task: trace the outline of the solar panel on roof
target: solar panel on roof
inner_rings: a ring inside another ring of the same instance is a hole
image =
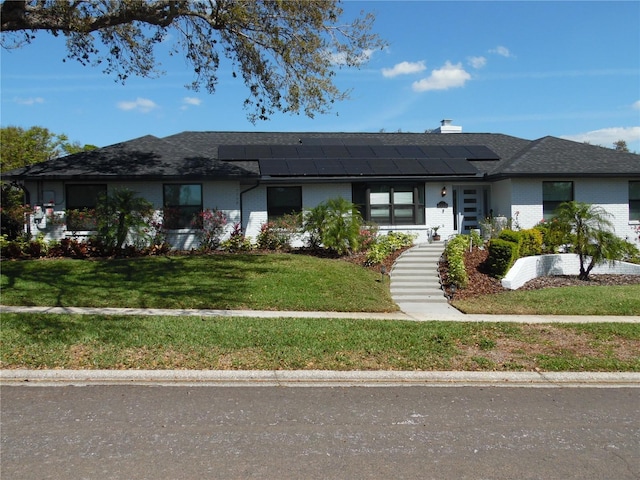
[[[395,147],[399,154],[401,158],[418,158],[423,157],[423,152],[418,146],[414,145],[400,145]]]
[[[449,156],[443,147],[439,146],[431,146],[421,145],[420,148],[423,152],[426,157],[433,158],[448,158]]]
[[[428,159],[419,159],[420,164],[424,167],[427,174],[432,175],[450,175],[455,172],[450,168],[446,162],[447,159],[437,158],[430,158]]]
[[[355,176],[360,175],[366,176],[370,176],[374,174],[373,170],[369,164],[368,160],[364,159],[350,159],[348,160],[341,161],[343,167],[347,175]]]
[[[349,154],[345,146],[331,145],[327,145],[322,147],[323,152],[325,157],[330,158],[349,158]]]
[[[247,160],[252,160],[261,159],[272,158],[271,150],[270,146],[264,145],[247,145],[245,148],[245,155]]]
[[[395,146],[389,145],[373,145],[371,148],[374,155],[378,158],[389,158],[387,159],[396,158],[400,158],[400,155]]]
[[[345,162],[339,159],[316,159],[314,160],[318,175],[337,176],[344,175],[347,173],[344,166]]]
[[[449,146],[443,146],[444,150],[447,152],[448,156],[452,158],[465,159],[472,158],[471,152],[463,146],[459,146],[451,145]]]
[[[474,159],[481,160],[498,160],[501,158],[489,148],[483,145],[475,145],[473,146],[469,146],[465,147],[472,153]]]
[[[265,176],[286,176],[290,175],[289,167],[286,159],[276,159],[268,158],[266,159],[260,159],[259,161],[260,173]]]
[[[400,174],[405,175],[423,175],[427,173],[427,171],[423,165],[416,159],[394,159],[393,162],[399,170]]]
[[[379,176],[390,175],[399,175],[400,173],[398,167],[394,164],[392,160],[378,159],[372,159],[368,161],[370,166],[373,171],[373,175]]]
[[[289,145],[272,145],[271,148],[271,154],[273,158],[298,158],[298,153],[295,146]]]
[[[345,145],[349,153],[349,158],[370,158],[374,157],[373,151],[370,146],[360,145]]]
[[[218,145],[218,159],[223,160],[245,160],[245,151],[244,146],[236,145]]]
[[[318,176],[318,169],[317,171],[315,160],[311,159],[286,159],[289,170],[292,175],[311,176]]]
[[[455,174],[462,175],[467,175],[474,174],[478,173],[478,170],[464,158],[455,158],[446,160],[447,165],[453,170]]]
[[[298,154],[299,158],[320,158],[324,157],[324,153],[321,146],[315,145],[300,145],[296,147]]]

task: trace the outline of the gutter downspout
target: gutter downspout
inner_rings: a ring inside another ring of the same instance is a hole
[[[260,180],[258,180],[255,185],[250,187],[245,190],[240,191],[240,223],[242,227],[243,225],[243,230],[246,230],[245,225],[244,227],[243,210],[243,198],[244,194],[249,192],[255,189],[259,186],[260,186]]]

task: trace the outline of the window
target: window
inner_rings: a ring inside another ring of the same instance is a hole
[[[99,197],[107,195],[107,188],[105,184],[79,184],[77,185],[66,185],[66,218],[67,230],[76,231],[96,230],[96,226],[95,211]]]
[[[302,196],[301,187],[267,187],[267,208],[268,218],[270,221],[287,214],[298,213],[302,211]]]
[[[202,201],[202,186],[199,184],[165,184],[163,187],[163,215],[165,228],[169,229],[200,228],[197,223],[198,215],[203,210]]]
[[[563,182],[543,182],[543,218],[546,220],[550,220],[554,215],[555,210],[561,203],[573,201],[573,182],[561,181]]]
[[[364,219],[368,221],[372,221],[380,225],[425,225],[424,185],[411,184],[353,184],[353,201],[358,207]]]
[[[630,181],[629,184],[629,221],[640,221],[640,181]]]

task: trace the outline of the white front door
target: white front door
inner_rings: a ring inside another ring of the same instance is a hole
[[[455,212],[456,218],[455,220],[458,233],[469,234],[471,230],[480,228],[480,223],[485,216],[486,187],[482,186],[460,186],[455,188],[454,192],[456,205]]]

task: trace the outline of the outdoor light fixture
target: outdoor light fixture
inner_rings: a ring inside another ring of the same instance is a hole
[[[447,192],[446,186],[443,186],[441,192],[441,196],[444,197],[446,196]]]
[[[384,277],[387,271],[386,267],[385,265],[381,265],[380,269],[381,275],[381,282],[384,283]]]

